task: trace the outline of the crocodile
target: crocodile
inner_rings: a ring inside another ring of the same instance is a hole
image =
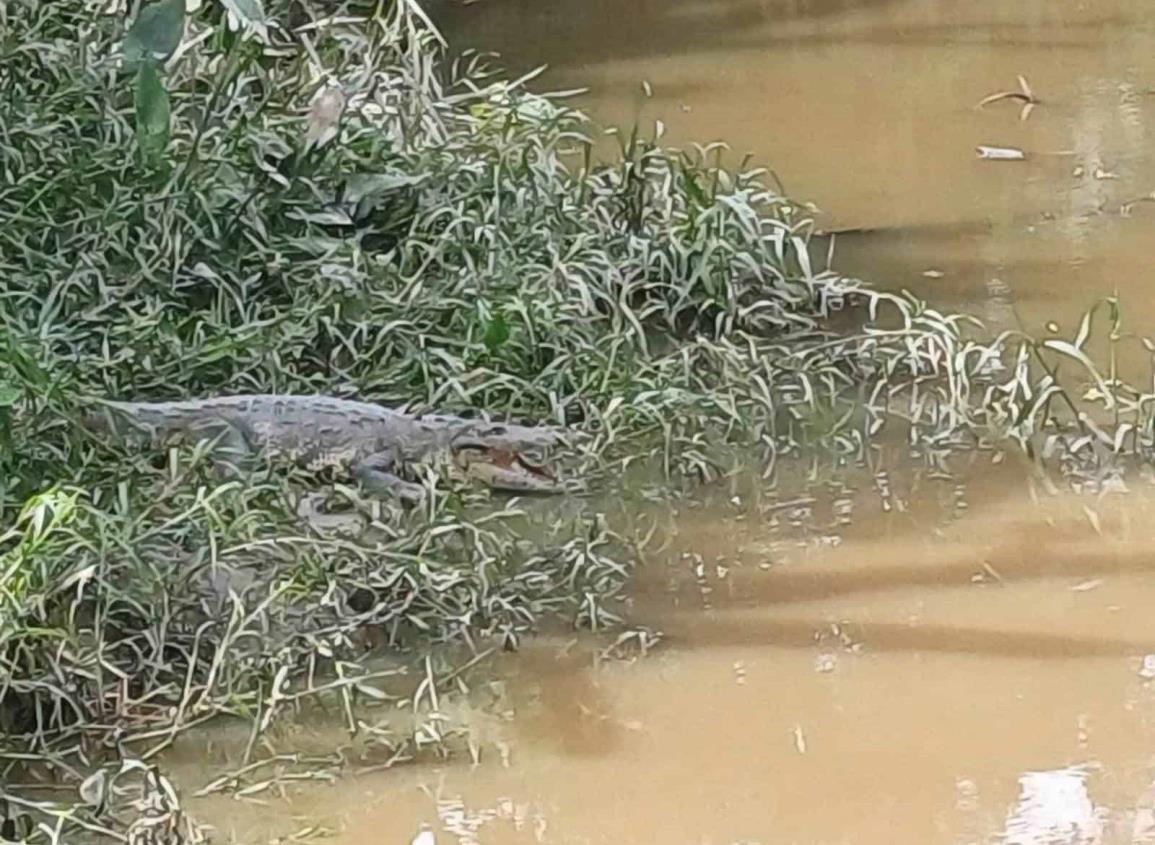
[[[411,503],[424,499],[425,487],[399,478],[397,471],[415,464],[443,464],[460,477],[481,481],[492,489],[513,492],[553,494],[567,490],[560,480],[530,455],[564,443],[561,432],[547,427],[532,427],[443,415],[414,416],[375,404],[317,395],[251,394],[172,402],[126,402],[98,399],[82,420],[87,429],[142,440],[153,446],[174,442],[211,440],[213,463],[226,472],[246,467],[259,454],[273,461],[291,462],[316,473],[328,468],[358,481],[373,496],[395,495]]]

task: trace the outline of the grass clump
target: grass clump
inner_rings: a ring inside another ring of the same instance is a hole
[[[810,222],[798,207],[763,184],[763,170],[722,167],[719,147],[667,151],[657,138],[628,137],[617,160],[595,163],[588,120],[559,97],[532,93],[471,54],[448,62],[436,32],[413,0],[354,5],[208,0],[187,14],[180,0],[106,7],[79,0],[0,6],[0,159],[0,273],[0,517],[0,778],[12,785],[46,769],[71,798],[4,786],[8,807],[34,814],[40,842],[77,830],[131,841],[144,828],[194,838],[153,760],[181,730],[221,715],[252,720],[252,755],[269,726],[313,696],[338,696],[351,730],[371,733],[359,706],[393,700],[359,659],[358,632],[370,625],[397,649],[434,643],[511,646],[550,617],[595,630],[620,621],[616,605],[639,549],[610,530],[595,503],[561,514],[452,489],[420,511],[375,513],[352,489],[341,493],[363,511],[370,530],[350,537],[301,525],[290,481],[270,474],[221,485],[198,454],[139,455],[84,435],[75,422],[85,398],[174,399],[247,392],[324,393],[408,408],[562,423],[590,434],[576,470],[616,498],[623,466],[641,455],[673,485],[714,479],[732,469],[736,452],[762,466],[816,447],[853,459],[896,411],[931,451],[1014,429],[1025,442],[1049,419],[1054,370],[1012,353],[1009,379],[985,366],[1013,341],[1030,354],[1047,350],[1019,337],[984,345],[965,337],[965,318],[937,313],[911,297],[885,294],[811,265]],[[825,318],[848,305],[862,306],[868,322],[849,334],[827,329]],[[420,744],[420,733],[381,740],[395,757]],[[113,788],[123,779],[138,781],[138,793]]]

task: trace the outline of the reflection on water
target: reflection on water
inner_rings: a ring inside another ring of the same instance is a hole
[[[1086,780],[1087,772],[1081,768],[1064,769],[1023,773],[1019,778],[1020,798],[1007,818],[1001,841],[1009,845],[1034,845],[1041,842],[1069,843],[1073,845],[1097,845],[1102,841],[1104,817],[1107,808],[1094,806],[1087,790]]]
[[[943,845],[1155,842],[1155,688],[1139,667],[1155,649],[1155,497],[1145,490],[1098,496],[1050,495],[1025,468],[976,453],[950,477],[897,462],[856,469],[835,483],[801,482],[780,500],[680,508],[669,521],[669,556],[638,574],[632,620],[665,631],[664,647],[637,661],[610,661],[583,638],[545,637],[487,667],[473,682],[494,694],[462,712],[473,727],[475,757],[370,772],[328,787],[303,785],[261,795],[262,804],[207,797],[191,806],[229,841],[308,841],[324,829],[348,845],[406,845],[426,824],[440,843],[835,843]],[[1155,327],[1150,251],[1155,205],[1124,206],[1155,188],[1155,18],[1147,0],[572,0],[444,0],[430,5],[455,43],[500,50],[518,70],[549,61],[548,87],[593,86],[582,105],[607,124],[661,118],[674,141],[722,139],[772,165],[794,195],[819,203],[837,237],[839,267],[883,286],[913,288],[942,305],[972,306],[995,330],[1039,329],[1052,319],[1068,331],[1095,297],[1119,291],[1132,331]],[[1022,73],[1042,101],[1024,122],[1014,101],[975,108],[987,94],[1013,87]],[[345,742],[336,727],[301,725],[306,746],[316,752]],[[979,161],[979,144],[1020,147],[1030,154],[1023,162]],[[201,761],[195,752],[178,765],[185,783],[201,784]]]

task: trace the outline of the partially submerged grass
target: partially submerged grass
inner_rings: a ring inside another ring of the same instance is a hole
[[[112,789],[115,772],[136,776],[183,730],[222,714],[252,719],[252,754],[275,720],[314,695],[337,696],[351,730],[378,736],[356,707],[381,698],[359,656],[366,626],[392,647],[422,656],[431,643],[510,648],[549,617],[597,630],[621,622],[616,603],[644,544],[610,531],[595,499],[570,513],[489,502],[484,493],[451,490],[418,512],[366,516],[372,530],[347,537],[309,529],[296,517],[296,487],[272,475],[222,486],[197,454],[142,456],[86,436],[74,423],[85,396],[160,400],[244,392],[319,392],[412,408],[564,423],[592,435],[574,467],[613,501],[629,462],[652,460],[669,487],[691,486],[752,464],[770,477],[779,460],[805,453],[857,461],[883,427],[904,420],[914,449],[936,463],[960,446],[1033,447],[1049,436],[1070,458],[1150,450],[1152,395],[1099,374],[1084,351],[1091,324],[1070,344],[1006,335],[985,342],[968,333],[973,322],[810,266],[808,217],[765,184],[763,170],[722,167],[720,147],[667,151],[658,137],[625,139],[619,160],[595,164],[588,121],[561,97],[536,95],[469,55],[448,64],[422,11],[409,0],[311,15],[307,4],[267,3],[267,20],[249,19],[254,2],[204,3],[160,62],[123,57],[158,45],[173,2],[108,15],[79,0],[44,5],[29,1],[0,6],[0,149],[6,176],[0,188],[0,322],[0,508],[0,763],[8,785],[47,770],[68,798],[46,802],[5,786],[9,806],[36,810],[38,840],[62,840],[78,829],[135,842],[143,823],[176,834],[175,798],[155,771],[136,800]],[[342,85],[343,120],[333,124],[309,105],[330,79]],[[412,704],[432,712],[444,677],[429,662]],[[845,307],[861,311],[860,328],[836,334],[825,319]],[[395,760],[425,734],[379,738]],[[1083,374],[1063,389],[1058,361],[1075,362]]]

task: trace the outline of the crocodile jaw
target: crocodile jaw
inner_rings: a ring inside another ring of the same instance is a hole
[[[496,490],[545,494],[560,494],[566,492],[566,488],[552,473],[528,461],[516,452],[503,450],[486,450],[480,454],[471,454],[465,451],[456,451],[454,463],[457,469],[470,479],[479,481]]]
[[[469,477],[477,480],[496,490],[514,492],[529,492],[543,494],[560,494],[566,492],[564,486],[554,479],[511,470],[485,463],[473,463],[466,470]]]

